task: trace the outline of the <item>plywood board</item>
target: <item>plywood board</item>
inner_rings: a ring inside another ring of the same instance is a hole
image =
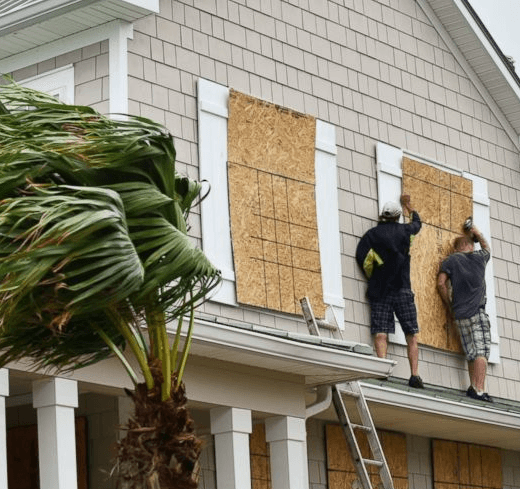
[[[228,160],[233,162],[289,178],[314,184],[315,129],[316,127],[314,118],[255,98],[235,91],[231,89],[229,101],[228,138]]]
[[[437,486],[437,483],[459,484],[458,461],[458,446],[456,442],[441,440],[433,440],[432,445],[433,468],[435,488],[442,486]]]
[[[412,204],[419,213],[423,224],[421,231],[414,239],[411,249],[411,278],[412,288],[415,294],[420,332],[419,337],[420,343],[441,349],[462,353],[457,327],[450,322],[441,299],[437,291],[437,278],[440,264],[452,251],[452,240],[461,233],[464,220],[471,215],[472,203],[472,182],[464,178],[412,160],[408,158],[403,158],[403,193],[410,194]]]
[[[500,489],[503,487],[502,482],[502,459],[500,449],[489,447],[481,447],[482,473],[482,485],[486,488]]]
[[[326,425],[326,446],[329,489],[338,489],[351,488],[357,477],[356,471],[349,448],[339,425]],[[377,431],[396,489],[408,489],[408,471],[406,438],[405,434],[383,431]],[[373,458],[365,432],[355,431],[356,437],[363,458]],[[378,469],[372,465],[367,467],[373,487],[378,487],[381,483]]]
[[[250,438],[250,457],[251,473],[252,489],[271,489],[270,474],[270,461],[269,448],[266,441],[265,430],[265,425],[260,423],[254,423]]]
[[[432,451],[434,482],[434,489],[450,489],[451,487],[461,489],[498,489],[502,487],[502,471],[501,454],[499,449],[472,444],[439,440],[432,440]]]
[[[405,434],[390,432],[380,432],[380,438],[384,454],[393,477],[399,477],[408,478],[407,450],[406,436]]]
[[[468,447],[469,462],[470,470],[470,485],[482,487],[482,470],[481,451],[481,447],[477,445],[470,444]]]
[[[315,119],[293,112],[232,90],[230,95],[228,133],[228,176],[231,230],[236,281],[237,302],[300,315],[299,299],[308,295],[317,318],[325,315],[321,276],[315,193],[314,159],[315,147]]]

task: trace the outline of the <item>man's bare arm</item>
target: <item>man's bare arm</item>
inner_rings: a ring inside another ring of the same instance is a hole
[[[448,285],[449,276],[444,272],[440,272],[437,279],[437,288],[443,302],[445,304],[449,311],[451,311],[451,305],[450,296],[449,292]]]
[[[475,226],[471,226],[473,227],[468,231],[472,234],[471,235],[475,237],[479,243],[482,249],[486,250],[486,251],[490,252],[490,247],[487,241],[484,237],[482,233]]]

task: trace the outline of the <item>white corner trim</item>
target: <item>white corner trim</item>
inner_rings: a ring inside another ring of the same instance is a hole
[[[133,39],[133,24],[120,22],[117,29],[110,33],[109,40],[109,112],[113,114],[128,114],[128,48],[127,43],[128,39]]]
[[[0,73],[9,73],[90,45],[105,40],[109,40],[109,62],[110,68],[109,78],[110,112],[119,113],[128,113],[127,51],[126,40],[133,37],[133,25],[121,20],[117,20],[91,29],[86,30],[9,57],[0,60]]]
[[[417,0],[418,4],[430,21],[439,35],[450,50],[457,61],[466,73],[509,137],[517,149],[520,150],[520,143],[519,136],[509,122],[484,85],[441,22],[430,5],[428,4],[428,0]],[[502,62],[498,62],[498,57],[496,53],[485,38],[465,7],[461,4],[460,0],[450,0],[460,11],[462,15],[471,27],[484,46],[486,50],[495,63],[497,68],[507,80],[511,88],[517,95],[520,99],[520,94],[518,88],[512,79],[510,73],[505,73],[505,69]]]

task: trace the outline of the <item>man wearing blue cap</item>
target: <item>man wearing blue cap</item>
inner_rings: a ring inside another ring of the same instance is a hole
[[[398,222],[401,215],[401,208],[396,202],[388,202],[384,204],[378,224],[365,233],[358,244],[356,252],[356,261],[363,270],[368,280],[367,296],[371,309],[371,332],[374,337],[374,346],[378,357],[386,358],[388,342],[388,334],[395,332],[394,312],[397,317],[406,337],[411,376],[408,383],[410,387],[423,388],[423,382],[418,373],[418,347],[417,336],[418,330],[417,313],[410,281],[410,248],[413,238],[421,229],[421,221],[418,213],[411,207],[409,195],[402,195],[400,200],[403,208],[411,218],[411,223],[403,224]]]

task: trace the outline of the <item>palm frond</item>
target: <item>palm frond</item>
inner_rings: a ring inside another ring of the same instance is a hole
[[[148,350],[140,331],[140,319],[147,317],[151,308],[157,312],[157,328],[170,317],[180,317],[207,297],[207,293],[220,282],[220,274],[187,235],[187,215],[200,193],[200,183],[175,173],[175,149],[172,137],[164,127],[145,118],[129,116],[126,120],[113,120],[87,107],[63,104],[48,95],[12,83],[0,86],[0,256],[0,364],[24,357],[32,358],[36,365],[68,368],[97,361],[127,344],[136,356],[149,385],[151,379],[145,363],[154,350]],[[164,341],[165,335],[150,334]]]

